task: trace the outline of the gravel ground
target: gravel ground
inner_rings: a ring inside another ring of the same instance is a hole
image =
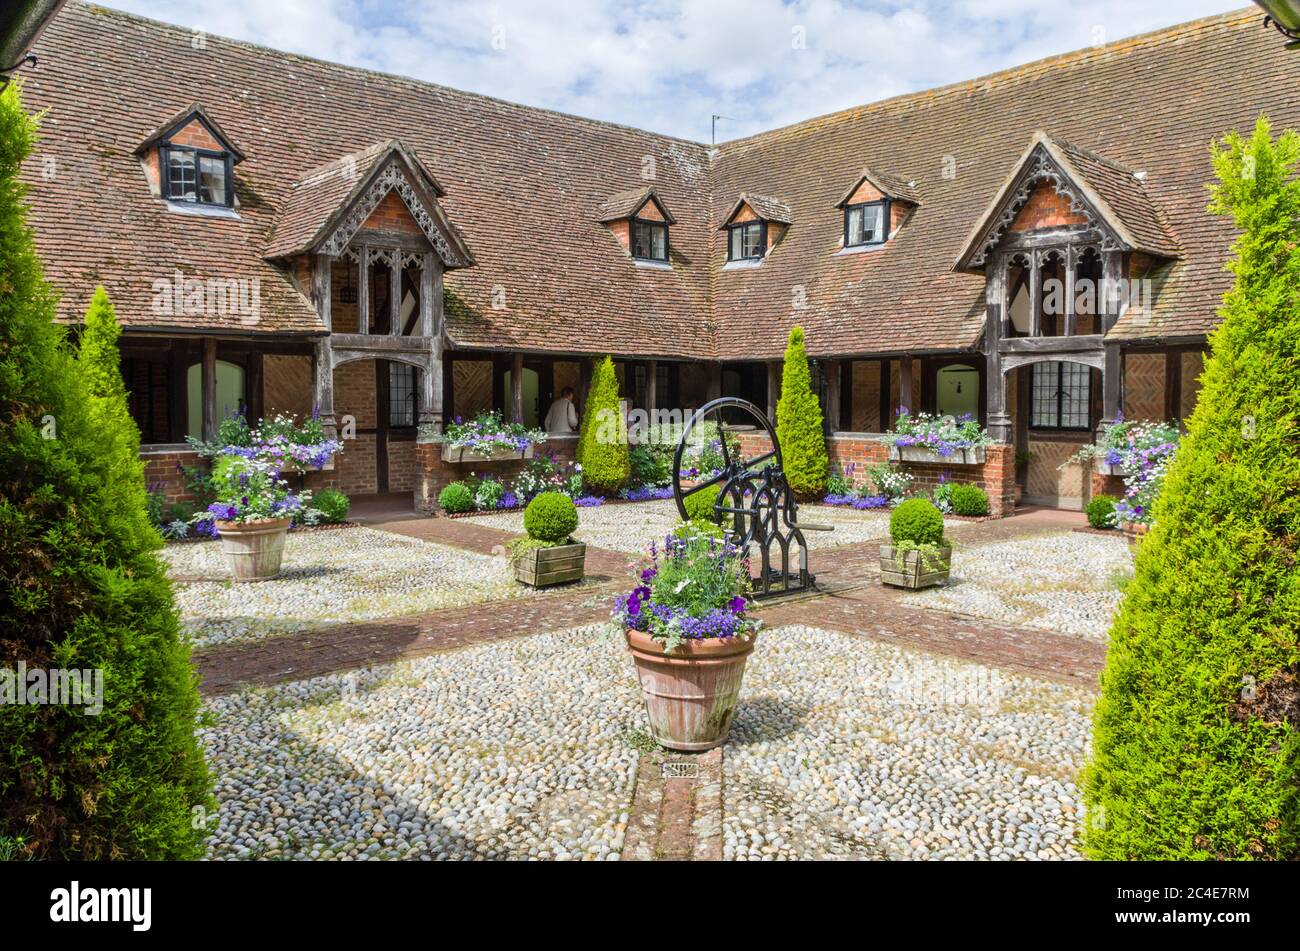
[[[641,705],[629,661],[617,639],[599,640],[599,627],[472,648],[218,698],[207,703],[216,724],[201,731],[221,807],[209,848],[212,858],[413,859],[613,859],[621,852],[638,755],[620,739],[621,730],[636,719]]]
[[[903,599],[912,605],[1025,625],[1106,642],[1113,615],[1123,597],[1118,582],[1132,576],[1133,562],[1131,547],[1119,532],[1113,537],[1071,532],[1062,532],[954,549],[949,585],[909,594]]]
[[[359,527],[331,531],[288,535],[281,576],[270,581],[240,584],[227,580],[184,580],[229,578],[218,544],[171,545],[163,549],[172,577],[182,579],[173,586],[184,625],[198,646],[259,639],[336,623],[391,617],[492,600],[534,595],[538,591],[516,582],[505,558],[479,554],[380,531]]]
[[[724,758],[724,858],[753,860],[847,858],[922,859],[1078,859],[1074,842],[1081,809],[1075,778],[1084,758],[1090,730],[1091,696],[1083,690],[884,645],[861,638],[807,628],[789,627],[762,633],[745,674],[744,692]]]
[[[201,731],[222,806],[209,845],[212,858],[297,858],[332,859],[617,858],[622,847],[639,755],[621,738],[625,728],[645,728],[633,670],[620,641],[594,626],[249,691],[207,702],[214,722]],[[1084,691],[811,628],[787,627],[763,633],[747,670],[742,702],[725,754],[724,855],[728,858],[1078,858],[1073,843],[1080,806],[1073,781],[1085,753],[1091,701]]]
[[[651,541],[659,542],[681,522],[673,500],[656,500],[642,503],[612,504],[579,509],[579,528],[575,536],[591,545],[621,552],[639,554],[647,550]],[[802,505],[799,510],[801,521],[834,525],[834,532],[806,532],[805,537],[810,549],[827,548],[859,543],[888,535],[888,511],[865,510],[819,505]],[[523,512],[514,512],[475,517],[475,523],[515,532],[523,532]],[[949,520],[949,527],[962,523]]]

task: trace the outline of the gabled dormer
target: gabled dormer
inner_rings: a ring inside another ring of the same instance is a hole
[[[836,205],[843,213],[843,232],[841,238],[841,253],[854,253],[881,247],[895,234],[920,202],[915,182],[873,169],[863,169]]]
[[[676,222],[652,185],[615,194],[601,204],[596,220],[607,226],[636,264],[653,267],[669,267],[670,244],[669,230]]]
[[[755,266],[761,263],[779,242],[792,221],[789,207],[781,200],[748,192],[742,192],[719,227],[727,234],[727,268]]]
[[[215,121],[199,105],[192,105],[150,133],[136,149],[144,168],[146,179],[153,194],[167,203],[168,207],[180,212],[232,216],[236,207],[233,169],[245,157]]]

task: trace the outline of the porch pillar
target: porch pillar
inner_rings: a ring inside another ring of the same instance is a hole
[[[426,253],[423,258],[420,274],[419,303],[419,335],[426,337],[434,336],[435,272],[434,254]]]
[[[1102,375],[1103,401],[1103,416],[1101,424],[1103,428],[1117,421],[1120,417],[1123,405],[1123,380],[1125,369],[1124,354],[1118,343],[1107,343],[1104,347],[1104,366]]]
[[[832,433],[842,430],[841,421],[841,362],[837,360],[827,360],[825,366],[827,385],[827,407],[826,420],[828,428]]]
[[[909,355],[905,355],[899,358],[900,372],[900,407],[906,407],[911,414],[917,413],[917,408],[914,404],[913,383],[913,367],[914,359]]]
[[[986,359],[985,388],[985,410],[986,426],[990,435],[997,443],[1013,443],[1011,419],[1007,409],[1007,378],[1003,370],[1000,346],[1004,327],[1003,318],[1006,306],[1006,281],[1007,267],[1000,257],[994,260],[994,270],[986,285],[985,355]]]
[[[201,368],[202,432],[204,441],[213,441],[217,434],[216,405],[216,338],[208,337],[203,339],[203,352]]]
[[[657,375],[658,361],[652,359],[647,362],[646,401],[646,409],[648,414],[653,412],[657,407]]]
[[[776,361],[768,361],[766,365],[767,375],[767,416],[774,427],[776,423],[776,409],[780,395],[780,374],[781,364]]]
[[[593,357],[580,357],[579,362],[579,384],[578,391],[579,404],[578,408],[580,417],[585,413],[587,399],[589,394],[593,372]]]
[[[707,397],[709,401],[719,398],[721,395],[721,382],[722,368],[720,363],[713,363],[708,366]]]
[[[370,287],[369,276],[370,250],[367,245],[362,245],[358,250],[358,268],[359,272],[357,294],[357,333],[366,335],[369,331],[370,301]]]
[[[333,400],[332,346],[329,336],[316,339],[312,361],[313,383],[313,408],[319,419],[327,439],[337,438],[337,422],[335,417]]]
[[[892,406],[891,391],[891,361],[888,357],[878,360],[879,394],[879,431],[883,433],[891,429],[893,421],[891,417]]]
[[[523,354],[519,352],[514,352],[511,359],[511,386],[510,419],[519,422],[523,422]]]
[[[389,310],[390,336],[400,336],[403,330],[401,314],[402,292],[402,252],[398,249],[393,249],[388,253],[389,263]]]
[[[1074,336],[1076,329],[1075,296],[1076,271],[1076,253],[1073,246],[1067,246],[1065,253],[1064,270],[1064,305],[1065,309],[1064,332],[1065,336]]]
[[[1036,251],[1030,251],[1030,262],[1029,288],[1031,305],[1030,322],[1030,337],[1042,337],[1042,323],[1043,309],[1040,252]]]
[[[312,296],[313,304],[327,330],[332,329],[331,299],[331,275],[333,259],[331,255],[318,253],[314,256],[312,282]]]

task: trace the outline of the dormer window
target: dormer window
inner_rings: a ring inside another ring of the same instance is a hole
[[[761,259],[764,255],[767,243],[766,222],[759,220],[728,225],[728,261],[753,260]]]
[[[887,223],[890,218],[890,200],[884,200],[845,205],[844,247],[858,247],[884,243],[887,238]]]
[[[164,195],[168,200],[226,207],[231,204],[228,184],[231,178],[231,156],[227,153],[171,145],[161,148],[162,166],[165,178]]]
[[[634,218],[632,222],[632,255],[635,259],[665,263],[668,261],[668,226],[665,222]]]

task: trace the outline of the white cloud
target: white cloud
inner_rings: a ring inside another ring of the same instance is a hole
[[[1129,0],[885,0],[855,3],[844,0],[568,0],[561,6],[516,0],[387,2],[383,0],[256,0],[100,0],[124,10],[284,50],[410,76],[515,101],[610,120],[698,140],[707,140],[712,113],[731,117],[719,127],[719,137],[735,137],[896,94],[962,80],[1049,55],[1096,44],[1240,6],[1241,0],[1166,0],[1137,4]]]

